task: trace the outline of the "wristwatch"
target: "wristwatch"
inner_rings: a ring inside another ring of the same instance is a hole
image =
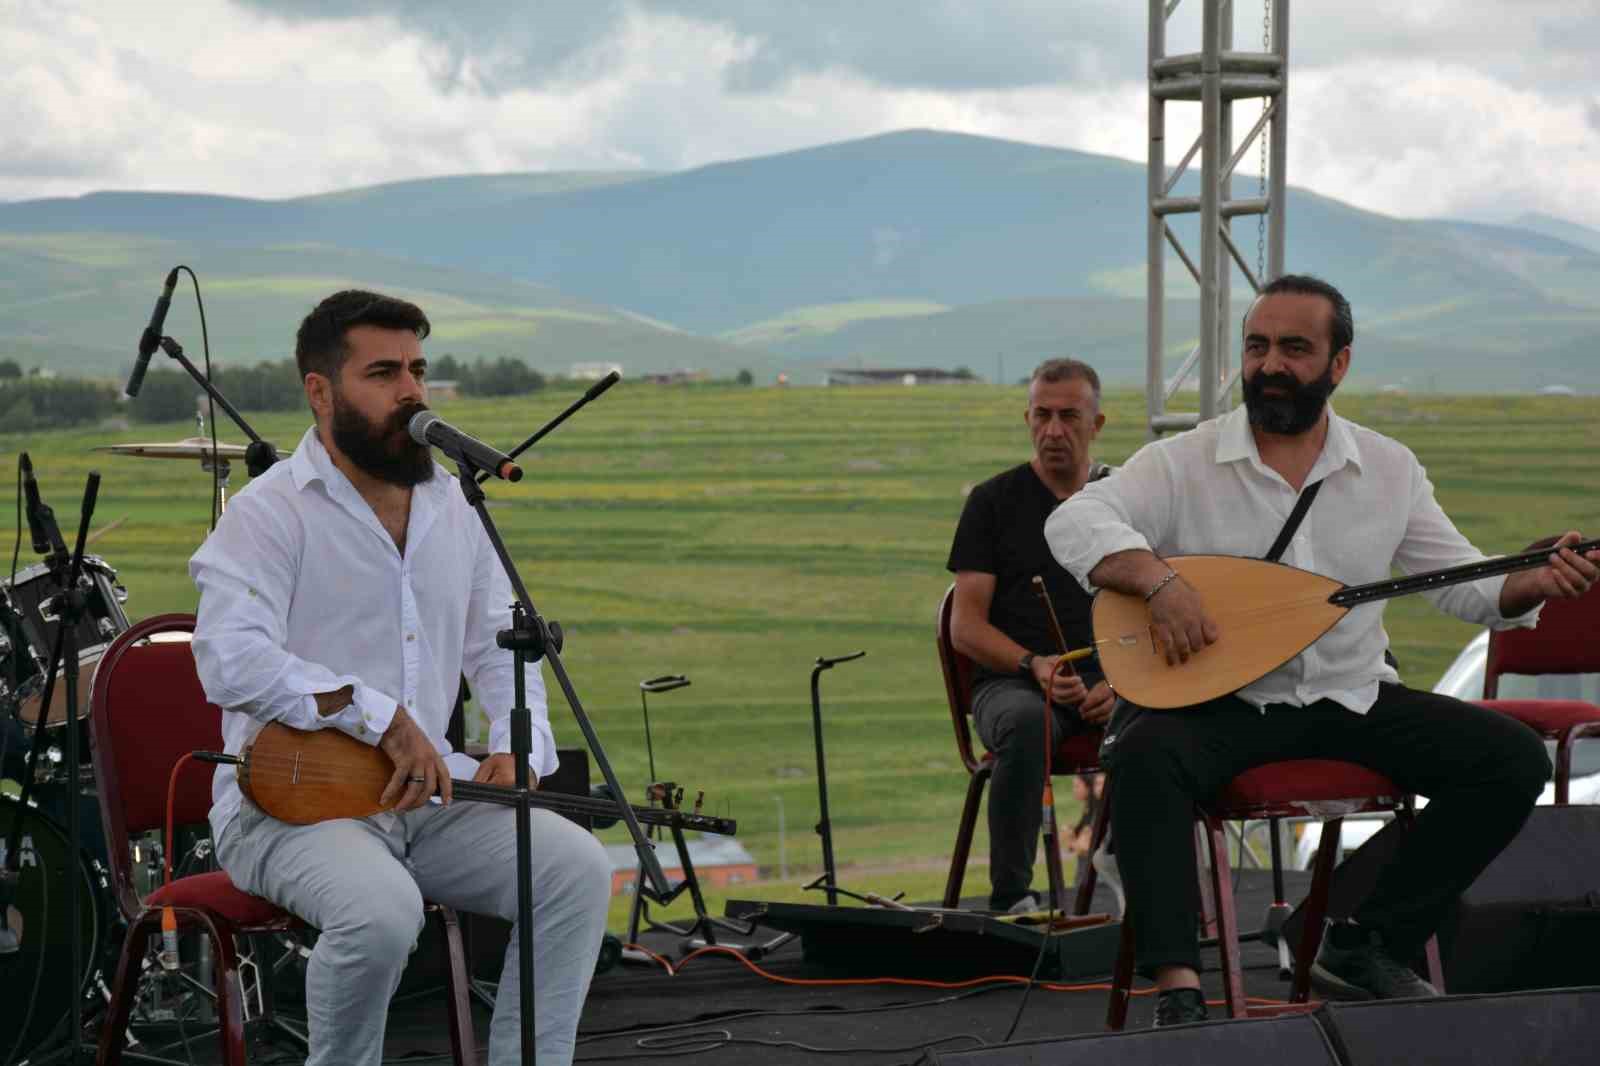
[[[1035,658],[1035,654],[1031,652],[1027,652],[1021,658],[1018,665],[1018,670],[1022,675],[1032,677],[1032,665]]]

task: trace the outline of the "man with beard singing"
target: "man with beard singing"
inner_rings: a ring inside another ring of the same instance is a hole
[[[1119,707],[1103,742],[1114,792],[1112,817],[1139,969],[1158,983],[1157,1026],[1201,1020],[1207,1013],[1199,986],[1193,812],[1244,770],[1272,761],[1311,758],[1348,760],[1371,768],[1430,801],[1352,920],[1331,924],[1311,973],[1317,989],[1327,997],[1371,999],[1438,994],[1408,966],[1456,898],[1519,830],[1551,770],[1538,736],[1508,716],[1405,686],[1387,662],[1381,604],[1360,607],[1295,659],[1232,695],[1169,712]],[[1277,537],[1303,488],[1321,486],[1281,559],[1349,585],[1483,559],[1442,512],[1423,468],[1406,446],[1336,415],[1326,401],[1349,370],[1354,329],[1349,304],[1334,287],[1314,277],[1284,276],[1267,285],[1246,314],[1242,358],[1244,408],[1139,450],[1113,479],[1090,484],[1052,513],[1045,530],[1053,554],[1084,585],[1144,597],[1161,643],[1174,663],[1216,641],[1218,609],[1167,568],[1162,556],[1193,554],[1262,556]],[[1430,592],[1436,606],[1471,623],[1498,628],[1533,626],[1546,598],[1579,596],[1600,577],[1600,551],[1581,557],[1565,547],[1579,536],[1569,532],[1545,567]]]
[[[394,809],[371,817],[295,826],[273,819],[241,796],[232,767],[216,769],[210,818],[219,862],[239,888],[271,900],[321,930],[306,973],[312,1066],[379,1066],[388,1005],[423,923],[423,898],[513,921],[517,918],[515,811],[490,804],[451,804],[451,770],[480,782],[513,784],[508,715],[513,699],[513,659],[495,646],[496,631],[509,627],[510,582],[457,484],[407,432],[408,420],[426,405],[422,342],[431,329],[423,311],[408,302],[362,291],[342,291],[323,300],[299,326],[295,356],[315,422],[293,453],[237,494],[217,527],[189,564],[201,596],[192,648],[207,697],[222,708],[226,749],[236,753],[268,721],[303,729],[335,729],[386,752],[396,769],[381,799]],[[610,870],[594,837],[552,811],[534,809],[531,836],[538,1062],[570,1064],[579,1017],[604,929]],[[513,929],[506,952],[491,1029],[489,1062],[501,1066],[521,1062],[518,936]],[[448,745],[444,735],[463,673],[489,717],[491,755],[481,766]],[[536,780],[557,766],[539,666],[526,670],[527,701],[534,716],[530,770]]]

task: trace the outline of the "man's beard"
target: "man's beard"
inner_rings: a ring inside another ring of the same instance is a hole
[[[1333,377],[1333,366],[1331,358],[1325,373],[1307,384],[1288,373],[1270,374],[1259,372],[1242,384],[1242,392],[1251,425],[1270,433],[1285,435],[1298,435],[1310,430],[1319,420],[1329,397],[1336,387]],[[1277,387],[1286,394],[1281,396],[1267,396],[1264,391],[1269,387]]]
[[[425,405],[402,407],[382,425],[375,424],[352,406],[345,404],[336,390],[333,395],[333,413],[331,435],[335,444],[352,463],[369,475],[392,484],[409,487],[428,481],[434,474],[434,465],[430,449],[412,439],[408,431],[408,423],[416,413],[426,409]]]

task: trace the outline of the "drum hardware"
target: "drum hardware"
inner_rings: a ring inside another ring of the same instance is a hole
[[[74,784],[80,767],[78,719],[80,651],[79,627],[91,600],[79,581],[84,574],[85,544],[99,489],[100,475],[92,470],[87,478],[74,547],[69,553],[51,508],[43,503],[26,454],[18,458],[28,502],[27,515],[36,550],[47,551],[46,567],[53,587],[62,593],[50,660],[42,675],[42,694],[36,706],[27,773],[23,776],[21,797],[10,814],[3,866],[9,876],[0,882],[8,931],[22,943],[26,937],[26,913],[16,907],[24,923],[20,934],[11,921],[13,900],[25,899],[24,881],[40,882],[38,875],[24,880],[21,873],[24,851],[21,842],[29,813],[27,809],[46,725],[57,708],[55,702],[57,670],[64,663],[65,700],[60,706],[65,742],[65,777]],[[6,1058],[12,1059],[26,1037],[38,995],[47,988],[59,991],[63,985],[69,1008],[64,1045],[37,1061],[44,1062],[64,1058],[74,1064],[84,1055],[84,1021],[86,968],[93,965],[96,936],[93,885],[86,892],[72,864],[82,865],[82,835],[80,805],[73,796],[66,802],[67,832],[65,912],[68,916],[69,965],[53,986],[45,978],[48,958],[59,959],[60,951],[38,951],[29,1007],[17,1028],[15,1046]],[[86,903],[91,917],[87,934],[78,915]],[[24,632],[33,625],[26,611],[21,613]],[[14,606],[17,586],[12,584],[7,593]],[[49,905],[41,893],[40,911]],[[37,844],[27,850],[38,857]],[[22,950],[9,958],[17,962]],[[86,957],[85,942],[92,948]],[[51,1037],[60,1027],[52,1026]]]

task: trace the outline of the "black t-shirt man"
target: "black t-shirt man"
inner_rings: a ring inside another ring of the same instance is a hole
[[[1044,656],[1060,652],[1044,606],[1032,583],[1033,576],[1041,576],[1071,651],[1093,644],[1090,608],[1093,600],[1052,555],[1043,535],[1044,522],[1061,501],[1040,479],[1030,463],[1024,462],[974,487],[966,500],[946,565],[951,572],[976,571],[995,575],[995,588],[988,615],[988,622],[1024,647]],[[1015,673],[1000,674],[978,661],[974,672],[974,684]],[[1101,677],[1094,659],[1075,664],[1087,682]],[[1097,463],[1091,468],[1090,481],[1109,473],[1109,468]]]

